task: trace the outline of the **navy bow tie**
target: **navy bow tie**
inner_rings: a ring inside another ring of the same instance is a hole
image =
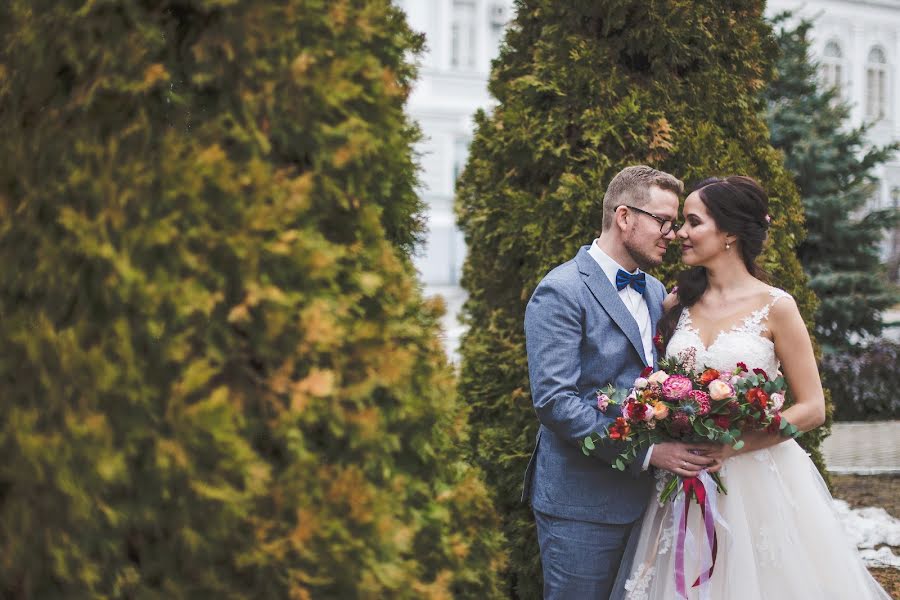
[[[636,291],[641,294],[643,294],[646,288],[646,277],[644,272],[640,272],[633,274],[619,268],[616,275],[616,286],[619,291],[629,285]]]

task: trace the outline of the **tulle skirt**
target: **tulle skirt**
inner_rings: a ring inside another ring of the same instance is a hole
[[[687,597],[693,599],[709,598],[713,600],[892,600],[867,571],[854,546],[840,524],[825,483],[806,453],[792,439],[770,448],[732,457],[720,472],[728,493],[717,495],[718,512],[725,523],[716,526],[718,541],[717,561],[705,595],[692,585],[703,570],[702,552],[685,552],[684,565]],[[679,598],[676,588],[676,561],[677,531],[673,524],[674,503],[670,501],[662,505],[656,500],[667,478],[658,475],[657,496],[649,503],[640,531],[632,542],[635,552],[631,567],[620,579],[611,598],[617,600],[671,600]],[[688,525],[696,548],[701,551],[708,546],[699,507],[695,503],[689,512]]]

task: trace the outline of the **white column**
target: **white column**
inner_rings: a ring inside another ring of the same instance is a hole
[[[476,24],[475,28],[476,41],[475,45],[476,59],[476,69],[479,74],[488,74],[490,67],[490,62],[491,50],[490,46],[491,41],[490,22],[490,6],[494,0],[477,0],[476,5]]]
[[[865,119],[866,68],[868,47],[864,27],[860,24],[854,24],[851,29],[850,36],[850,48],[848,64],[850,80],[850,88],[848,98],[851,103],[851,119],[854,124],[861,124]]]
[[[428,43],[432,47],[435,54],[434,66],[437,71],[447,71],[450,67],[450,56],[451,52],[450,27],[452,16],[452,8],[451,4],[452,0],[422,0],[420,1],[433,3],[434,8],[431,31],[432,38]]]
[[[897,139],[900,135],[900,101],[900,77],[897,73],[897,69],[900,68],[900,36],[898,36],[896,28],[891,31],[892,43],[892,50],[889,54],[889,66],[888,70],[889,86],[887,104],[890,117],[892,123],[891,134],[891,139]]]

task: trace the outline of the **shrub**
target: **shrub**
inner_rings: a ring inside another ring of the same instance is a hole
[[[897,392],[900,387],[900,373],[896,367],[900,362],[900,344],[882,339],[867,345],[854,347],[843,352],[825,354],[821,367],[824,384],[830,389],[834,406],[835,420],[848,421],[859,420],[863,421],[900,419],[900,396]]]
[[[424,305],[408,255],[420,229],[412,146],[418,134],[403,112],[414,72],[410,62],[423,43],[388,0],[306,1],[201,0],[97,2],[11,0],[0,5],[0,274],[0,391],[5,405],[0,422],[0,596],[14,598],[350,598],[495,597],[502,563],[495,516],[478,473],[462,460],[467,426],[437,334],[437,309]]]
[[[489,89],[499,103],[491,114],[479,113],[468,162],[458,186],[457,213],[469,249],[462,282],[470,296],[463,310],[470,328],[461,343],[460,393],[472,410],[472,453],[486,473],[502,515],[511,553],[510,594],[539,599],[541,575],[532,514],[518,501],[524,472],[538,425],[531,403],[523,330],[524,308],[535,286],[550,269],[567,260],[599,233],[602,197],[611,177],[627,164],[649,164],[693,183],[709,175],[744,174],[758,178],[770,194],[773,224],[763,264],[776,284],[793,294],[810,327],[816,304],[794,250],[803,233],[803,216],[798,193],[777,152],[769,144],[760,91],[772,77],[776,48],[770,27],[763,19],[763,1],[673,0],[651,3],[636,0],[590,1],[519,0],[518,11],[493,68]],[[818,445],[825,428],[801,438],[822,468]],[[680,266],[674,255],[657,274],[670,284]]]

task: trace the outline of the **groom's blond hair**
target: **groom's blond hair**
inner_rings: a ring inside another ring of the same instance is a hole
[[[612,179],[608,186],[603,200],[602,221],[602,230],[606,231],[611,227],[614,221],[616,207],[626,204],[639,208],[647,204],[650,200],[650,188],[654,186],[681,195],[684,189],[684,183],[670,174],[657,170],[645,165],[637,165],[624,168]]]

